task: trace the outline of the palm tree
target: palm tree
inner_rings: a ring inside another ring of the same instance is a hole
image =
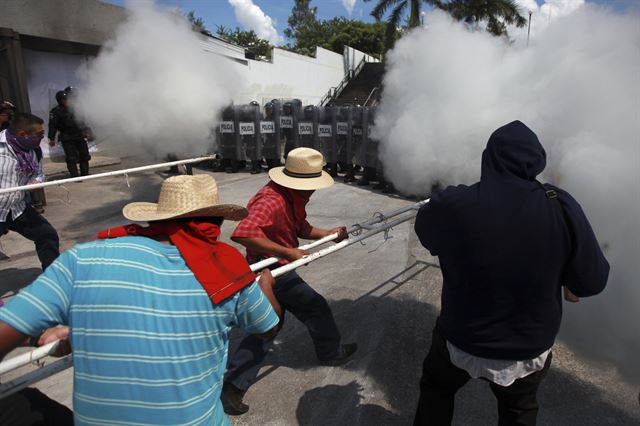
[[[441,2],[438,0],[379,0],[377,4],[372,11],[370,15],[380,22],[388,10],[392,8],[392,10],[387,21],[385,36],[385,43],[387,49],[391,47],[398,36],[398,29],[404,13],[408,6],[410,10],[408,20],[408,27],[413,28],[420,25],[420,15],[421,3],[426,3],[432,5],[436,5]],[[369,2],[373,0],[364,0],[364,2]]]
[[[379,0],[371,14],[377,21],[381,21],[386,12],[391,9],[387,22],[385,38],[386,47],[390,48],[396,40],[399,26],[405,11],[409,6],[408,27],[413,28],[420,25],[420,15],[422,3],[437,7],[447,12],[456,20],[476,25],[481,21],[487,21],[487,31],[495,35],[503,35],[507,33],[506,24],[514,24],[519,27],[525,26],[527,20],[519,13],[519,9],[514,0]],[[368,2],[373,0],[363,0]]]
[[[451,14],[457,21],[463,21],[468,24],[475,25],[482,21],[487,21],[487,31],[497,36],[507,35],[507,24],[519,27],[523,27],[527,22],[526,18],[520,14],[519,8],[514,0],[452,0],[447,2],[441,1],[437,6]]]

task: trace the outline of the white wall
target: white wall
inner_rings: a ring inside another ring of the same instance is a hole
[[[273,49],[272,62],[249,61],[246,77],[247,84],[244,90],[238,96],[237,103],[245,103],[254,100],[258,101],[261,105],[275,98],[300,98],[304,104],[318,104],[330,87],[338,85],[345,75],[342,56],[331,51],[318,47],[315,58],[305,56],[279,49]]]

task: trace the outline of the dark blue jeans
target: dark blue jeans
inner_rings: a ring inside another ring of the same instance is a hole
[[[321,360],[330,359],[338,354],[341,337],[329,306],[325,299],[306,283],[294,270],[276,279],[274,294],[284,310],[290,312],[306,326],[313,341],[317,357]],[[242,341],[231,359],[224,379],[242,390],[246,390],[255,381],[262,363],[268,351],[273,345],[273,338],[266,341],[254,335],[248,335]]]
[[[25,210],[18,218],[13,219],[10,212],[5,222],[0,222],[0,237],[7,229],[16,232],[35,243],[36,251],[43,270],[51,264],[59,256],[59,240],[57,232],[49,222],[28,204]]]

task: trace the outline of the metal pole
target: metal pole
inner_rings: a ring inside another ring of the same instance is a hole
[[[419,209],[422,205],[426,204],[429,200],[424,200],[413,204],[400,208],[384,214],[379,215],[360,224],[354,225],[347,230],[347,234],[351,234],[361,229],[365,229],[383,221],[386,219],[391,218],[408,211]],[[338,234],[335,233],[313,242],[309,244],[298,247],[299,249],[308,250],[324,244],[337,238]],[[251,265],[251,270],[255,272],[278,262],[281,259],[277,257],[272,257],[258,262]]]
[[[56,341],[40,347],[34,350],[9,359],[0,363],[0,375],[15,369],[22,367],[47,356],[58,347],[59,341]]]
[[[428,203],[429,199],[392,211],[385,215],[384,214],[352,227],[352,233],[356,230],[366,230],[361,234],[353,237],[292,262],[272,271],[272,275],[276,277],[321,258],[356,243],[388,230],[415,217],[412,210],[416,211],[422,206]],[[59,341],[56,341],[29,352],[0,363],[0,375],[45,357],[56,348]],[[69,366],[51,372],[38,370],[33,372],[35,379],[31,378],[30,384],[54,374]],[[251,265],[252,270],[261,269],[278,261],[278,258],[273,257]],[[397,216],[406,212],[411,213],[382,225],[376,225],[388,218]],[[338,234],[332,234],[322,239],[324,243],[330,241],[330,237],[336,238]],[[321,239],[307,246],[318,246]],[[6,391],[2,385],[0,396]],[[16,391],[11,388],[11,393]],[[268,261],[272,263],[265,264]]]
[[[107,177],[130,174],[131,173],[168,167],[183,164],[195,163],[208,160],[212,160],[217,157],[213,155],[211,156],[207,156],[184,160],[175,161],[121,170],[90,175],[71,178],[35,184],[25,185],[16,187],[0,189],[0,194],[29,190],[53,186],[63,185],[69,183],[79,182]]]
[[[533,11],[529,10],[528,28],[527,39],[527,48],[529,45],[530,36],[531,20],[532,12]]]

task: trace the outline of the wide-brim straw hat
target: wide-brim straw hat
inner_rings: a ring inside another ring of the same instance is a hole
[[[270,178],[277,183],[285,187],[298,190],[315,190],[329,187],[334,184],[333,178],[323,170],[324,160],[323,155],[319,152],[310,148],[297,148],[289,152],[284,167],[278,167],[272,168],[269,172]]]
[[[143,202],[134,202],[126,205],[123,209],[123,216],[131,221],[144,222],[193,217],[209,217],[216,216],[235,221],[243,220],[248,214],[247,209],[239,205],[227,204],[220,204],[217,184],[212,176],[205,174],[191,176],[183,175],[171,177],[165,180],[162,185],[157,203]]]

